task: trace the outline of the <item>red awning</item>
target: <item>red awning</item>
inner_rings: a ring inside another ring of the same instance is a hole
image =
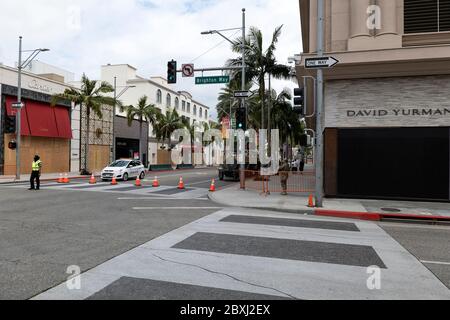
[[[25,107],[21,109],[21,136],[31,136],[28,120],[27,112],[27,108],[25,105]],[[6,111],[8,116],[15,116],[17,111],[17,109],[12,108],[12,104],[17,102],[17,98],[16,97],[6,96]]]
[[[72,139],[72,133],[70,120],[69,116],[69,112],[68,108],[55,106],[54,110],[56,122],[56,123],[60,139],[61,138]]]
[[[40,102],[27,100],[25,102],[27,110],[28,118],[30,125],[31,136],[49,137],[59,138],[58,130],[56,124],[55,116],[53,108],[48,104]]]

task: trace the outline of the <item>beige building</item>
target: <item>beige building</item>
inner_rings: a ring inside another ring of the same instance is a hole
[[[325,79],[324,146],[324,174],[325,192],[327,196],[450,200],[450,1],[436,0],[325,0],[325,55],[334,57],[340,61],[334,68],[324,70]],[[303,83],[302,76],[315,76],[315,72],[304,68],[305,59],[317,56],[317,0],[299,0],[303,46],[302,61],[297,66],[298,83]],[[312,97],[312,83],[308,81],[307,94]],[[312,110],[312,99],[308,99],[307,109]],[[309,125],[314,128],[314,123],[310,120]]]

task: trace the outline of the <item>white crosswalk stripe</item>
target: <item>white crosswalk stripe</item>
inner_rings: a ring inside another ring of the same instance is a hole
[[[173,198],[178,199],[191,199],[205,197],[208,193],[209,189],[196,187],[193,185],[187,185],[185,190],[178,190],[177,186],[173,186],[161,185],[160,187],[154,188],[148,185],[144,185],[143,187],[138,187],[134,186],[134,182],[126,183],[120,183],[116,185],[111,185],[111,183],[100,182],[95,184],[91,184],[83,182],[81,183],[60,184],[55,182],[56,183],[43,183],[40,189],[78,191],[91,192],[120,193],[128,195],[151,196],[156,196],[169,199]],[[3,187],[22,189],[27,188],[28,184],[13,184],[9,185],[4,185]]]
[[[66,285],[62,284],[39,295],[35,299],[86,299],[124,277],[140,279],[145,279],[275,296],[286,298],[305,299],[450,299],[450,292],[429,270],[378,226],[371,222],[314,217],[235,208],[226,208],[175,230],[112,259],[82,274],[82,290],[68,290]],[[380,287],[372,287],[372,269],[367,265],[373,262],[370,257],[380,259]],[[277,243],[303,244],[303,247],[293,246],[277,247]],[[241,253],[251,247],[260,249],[247,254]],[[209,240],[199,242],[194,239],[210,236]],[[316,250],[301,252],[308,247],[318,246]],[[361,250],[361,254],[352,256],[352,250]],[[327,247],[335,247],[334,251],[327,252]],[[235,242],[242,238],[249,241]],[[233,222],[222,219],[238,219]],[[128,296],[124,288],[123,297]]]

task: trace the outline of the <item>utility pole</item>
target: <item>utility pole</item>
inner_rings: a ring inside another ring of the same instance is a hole
[[[245,92],[246,86],[246,82],[245,71],[246,67],[245,54],[245,38],[246,34],[245,25],[245,8],[243,8],[242,11],[242,42],[241,46],[242,56],[242,74],[241,78],[242,78],[241,90]],[[245,164],[241,164],[240,167],[240,181],[241,189],[245,190]],[[247,121],[248,123],[247,114],[246,103],[245,98],[241,100],[241,107],[246,109],[245,110],[245,116],[246,114],[245,123],[245,128],[247,128]],[[244,153],[245,155],[246,144],[245,142],[244,145]],[[245,158],[244,156],[244,162],[246,159]]]
[[[112,145],[113,143],[111,162],[115,161],[116,159],[116,148],[115,135],[116,109],[117,90],[117,78],[115,75],[114,80],[114,99],[113,116],[112,141]]]
[[[21,137],[21,108],[18,108],[16,114],[16,180],[20,180],[20,174],[21,170],[20,165],[20,159]],[[21,82],[22,60],[22,36],[20,36],[19,39],[19,48],[18,71],[18,92],[17,96],[18,100],[17,100],[20,105],[21,103]]]
[[[16,176],[15,180],[20,180],[20,159],[21,155],[20,151],[21,145],[21,124],[22,94],[22,87],[21,83],[22,73],[22,69],[26,67],[26,66],[33,61],[40,52],[45,52],[50,50],[41,48],[33,50],[22,50],[22,35],[19,38],[19,48],[18,71],[18,83],[17,104],[18,106],[16,112]],[[22,62],[22,52],[32,52],[24,62]]]
[[[316,207],[323,207],[323,139],[322,116],[324,105],[324,92],[323,71],[320,67],[317,71],[317,94],[316,127],[316,147],[315,151],[316,159]],[[317,31],[317,57],[324,57],[324,0],[318,0],[318,8]]]

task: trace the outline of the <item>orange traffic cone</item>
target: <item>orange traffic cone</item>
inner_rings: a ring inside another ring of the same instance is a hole
[[[215,192],[216,190],[215,185],[215,181],[216,180],[212,179],[211,186],[210,185],[210,190],[208,191],[212,192]]]
[[[92,174],[90,180],[89,179],[89,184],[96,184],[96,179],[94,175],[95,174]]]
[[[66,183],[64,184],[70,183],[70,181],[68,177],[68,175],[66,172],[63,179],[63,183]]]
[[[179,186],[178,184],[178,189],[185,189],[185,185],[184,184],[183,179],[184,178],[180,177]]]
[[[112,179],[111,185],[117,185],[118,184],[116,179],[114,176]]]
[[[310,194],[308,202],[308,207],[314,207],[314,203],[313,196],[314,195]]]
[[[63,175],[61,172],[60,174],[57,182],[60,183],[64,183]]]
[[[155,175],[155,178],[153,182],[153,185],[151,186],[155,187],[159,187],[160,185],[157,177]]]
[[[142,186],[141,181],[139,177],[139,175],[136,179],[135,186],[137,187],[141,187]]]

